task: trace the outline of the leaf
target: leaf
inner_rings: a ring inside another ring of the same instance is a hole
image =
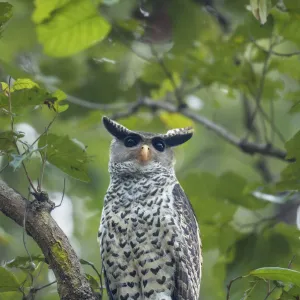
[[[30,79],[26,78],[20,78],[15,81],[12,87],[11,91],[13,91],[25,89],[31,89],[36,87],[39,88],[39,85]]]
[[[11,101],[12,109],[17,108],[22,108],[28,106],[34,106],[44,104],[44,103],[49,97],[50,93],[45,90],[36,86],[30,89],[26,88],[22,89],[13,91],[12,89],[11,94]],[[1,93],[0,94],[0,108],[4,108],[8,110],[9,108],[9,99],[8,95]],[[20,87],[19,85],[18,88]]]
[[[85,273],[85,276],[93,290],[99,289],[99,284],[95,278],[95,277],[92,276],[92,275]]]
[[[34,271],[37,267],[38,266],[33,263],[32,264],[32,260],[34,262],[36,263],[45,262],[45,258],[41,255],[35,255],[37,256],[32,256],[31,259],[27,256],[18,256],[12,260],[6,263],[5,266],[11,268],[17,268],[21,269],[25,271],[30,271],[30,272]]]
[[[251,195],[251,191],[247,191],[247,181],[242,177],[232,172],[227,172],[222,174],[217,182],[216,193],[217,197],[225,199],[237,205],[253,209],[253,208],[257,208],[265,206],[267,204],[256,199]]]
[[[60,102],[66,99],[66,95],[63,91],[59,90],[58,90],[51,94],[51,95],[44,103],[49,107],[47,108],[51,109],[56,112],[59,113],[66,111],[69,107],[69,105],[67,104],[61,105]]]
[[[7,152],[9,152],[15,149],[15,141],[19,138],[25,137],[24,136],[24,134],[19,132],[4,131],[5,132],[0,132],[0,151]]]
[[[15,171],[22,165],[23,161],[27,160],[28,159],[32,156],[32,154],[38,151],[40,151],[43,149],[41,148],[35,149],[31,147],[29,147],[25,152],[21,154],[17,154],[11,153],[10,155],[12,159],[9,164],[14,170]]]
[[[253,14],[258,21],[262,24],[265,24],[267,20],[267,17],[272,5],[271,0],[250,0],[251,9]]]
[[[70,2],[72,0],[55,0],[49,1],[39,0],[35,0],[35,9],[33,13],[32,18],[35,23],[40,23],[46,19],[50,18],[51,17],[51,13],[61,8]]]
[[[101,17],[92,1],[88,0],[77,0],[69,3],[55,12],[49,20],[37,25],[37,33],[39,41],[43,44],[45,53],[51,56],[58,57],[70,56],[87,48],[104,39],[109,32],[111,27],[109,23],[105,19]]]
[[[14,274],[8,270],[3,267],[0,266],[0,293],[3,292],[18,291],[20,286],[20,284]]]
[[[163,123],[167,125],[170,128],[179,128],[193,126],[193,121],[179,113],[175,113],[161,112],[159,116]]]
[[[60,136],[53,134],[43,135],[39,140],[38,145],[39,149],[47,146],[44,150],[40,151],[41,155],[47,158],[47,161],[55,166],[70,176],[85,182],[89,181],[89,178],[87,174],[87,166],[88,158],[85,150],[67,136]]]
[[[12,17],[12,5],[6,2],[0,2],[0,35],[1,37],[2,28],[5,23]]]
[[[285,268],[273,267],[268,267],[264,268],[260,268],[252,271],[249,274],[263,279],[270,280],[276,280],[281,281],[287,283],[292,283],[300,287],[300,272],[293,270]]]
[[[300,129],[290,140],[285,143],[285,149],[287,150],[287,154],[286,158],[289,159],[296,158],[297,161],[300,157]]]

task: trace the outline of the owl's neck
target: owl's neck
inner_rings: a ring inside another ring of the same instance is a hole
[[[111,179],[118,179],[123,178],[126,180],[134,179],[135,181],[141,179],[147,178],[151,178],[155,176],[169,177],[176,178],[175,173],[173,168],[169,169],[166,168],[157,162],[152,162],[147,165],[141,165],[137,163],[133,162],[125,162],[121,163],[109,163],[109,171]]]

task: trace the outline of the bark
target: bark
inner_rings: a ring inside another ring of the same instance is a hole
[[[51,216],[50,213],[53,208],[54,204],[46,198],[30,202],[14,190],[6,185],[7,184],[0,180],[0,211],[19,225],[23,227],[25,209],[26,211],[26,231],[35,241],[41,249],[49,266],[54,272],[57,282],[57,286],[60,299],[65,300],[85,300],[87,299],[96,300],[89,284],[82,271],[81,265],[77,256],[74,250],[71,246],[66,236]]]

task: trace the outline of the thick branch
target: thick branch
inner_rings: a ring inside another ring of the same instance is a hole
[[[0,209],[6,216],[15,221],[18,225],[23,226],[24,214],[26,208],[26,231],[37,243],[41,249],[49,266],[54,272],[57,282],[59,297],[63,300],[96,300],[86,279],[81,271],[81,266],[79,260],[69,242],[66,236],[51,216],[50,212],[52,208],[51,203],[44,201],[36,201],[30,202],[0,180]]]

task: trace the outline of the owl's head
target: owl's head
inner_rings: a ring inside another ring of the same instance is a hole
[[[110,166],[116,166],[124,172],[132,173],[137,172],[145,173],[157,168],[157,167],[161,168],[162,167],[170,172],[173,172],[174,159],[173,148],[188,141],[193,136],[193,129],[190,127],[170,130],[164,134],[159,134],[144,132],[133,131],[118,123],[104,116],[102,120],[104,125],[107,130],[114,138],[111,144],[110,162]]]

